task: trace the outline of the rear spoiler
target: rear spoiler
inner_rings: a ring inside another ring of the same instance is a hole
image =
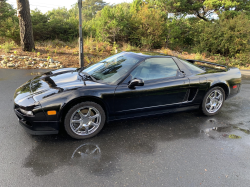
[[[224,70],[224,68],[227,69],[228,69],[228,67],[223,65],[210,62],[206,61],[195,60],[191,59],[187,59],[185,60],[191,63],[193,63],[197,62],[206,64],[212,66],[217,66],[217,68],[221,69],[221,66]]]

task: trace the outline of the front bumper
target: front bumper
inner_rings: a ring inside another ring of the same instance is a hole
[[[24,127],[27,132],[33,135],[43,135],[54,134],[58,134],[59,130],[59,122],[55,121],[35,121],[36,118],[35,117],[31,117],[23,115],[23,114],[16,109],[14,109],[15,112],[19,120],[19,124],[23,127]]]

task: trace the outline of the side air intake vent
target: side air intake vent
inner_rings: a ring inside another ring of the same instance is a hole
[[[195,97],[198,91],[198,89],[196,88],[191,88],[190,91],[188,99],[188,101],[192,101]]]

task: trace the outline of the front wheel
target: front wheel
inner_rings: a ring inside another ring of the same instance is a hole
[[[84,139],[92,137],[99,133],[103,127],[106,119],[105,113],[103,109],[99,104],[92,102],[83,102],[74,106],[70,109],[66,115],[64,122],[65,129],[68,134],[73,138],[78,139]]]
[[[225,94],[224,90],[220,87],[215,87],[211,89],[210,89],[205,96],[202,103],[202,109],[201,107],[203,114],[204,114],[208,116],[216,115],[220,110],[224,102],[225,98]]]

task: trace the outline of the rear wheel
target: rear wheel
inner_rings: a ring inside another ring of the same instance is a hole
[[[205,96],[203,100],[201,109],[202,109],[203,114],[207,115],[208,116],[216,115],[220,110],[223,105],[225,98],[225,94],[224,90],[220,87],[215,87],[211,89],[210,89]]]
[[[84,139],[92,137],[99,133],[103,127],[106,119],[104,110],[103,109],[99,104],[92,102],[83,102],[81,103],[76,105],[71,108],[66,115],[64,122],[65,129],[68,134],[73,138],[78,139]]]

